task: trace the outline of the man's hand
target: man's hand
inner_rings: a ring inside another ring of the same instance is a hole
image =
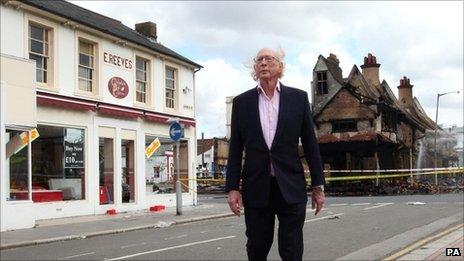
[[[243,208],[241,193],[239,191],[235,190],[231,190],[228,194],[228,203],[231,210],[235,215],[240,216],[240,213]]]
[[[323,191],[320,187],[317,187],[313,188],[311,199],[312,199],[312,209],[315,209],[316,207],[315,215],[317,215],[322,209],[325,202],[325,195]]]

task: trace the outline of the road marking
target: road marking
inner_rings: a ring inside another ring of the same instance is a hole
[[[235,238],[237,236],[226,236],[228,237],[223,237],[217,238],[201,241],[194,242],[181,245],[175,246],[149,251],[134,254],[130,255],[124,256],[108,259],[106,260],[118,260],[131,258],[143,255],[160,252],[179,248],[191,246],[201,244],[217,241],[225,239]]]
[[[183,234],[183,235],[176,236],[165,238],[164,240],[176,239],[185,237],[189,236],[187,234]]]
[[[366,210],[378,208],[394,204],[395,203],[381,203],[377,205],[371,207],[365,208],[362,210]]]
[[[336,214],[322,217],[311,219],[305,220],[305,223],[321,220],[327,219],[334,218],[344,215],[344,213],[338,213],[340,214]]]
[[[330,204],[330,206],[345,206],[349,204],[346,203],[343,203],[339,204]]]
[[[369,205],[372,203],[353,203],[355,204],[351,204],[351,206],[360,206]]]
[[[139,245],[137,244],[131,244],[129,245],[121,246],[120,248],[122,249],[131,247]]]
[[[64,260],[76,257],[79,257],[87,255],[95,254],[95,252],[87,252],[89,253],[84,253],[71,256],[64,257],[62,258],[58,258],[58,260]]]

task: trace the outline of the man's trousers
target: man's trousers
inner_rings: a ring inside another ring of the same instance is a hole
[[[263,208],[259,208],[245,207],[246,234],[248,239],[246,244],[248,257],[249,260],[266,260],[268,254],[273,242],[275,221],[275,216],[279,219],[278,229],[278,248],[280,256],[284,261],[301,261],[304,249],[303,240],[303,229],[306,213],[306,202],[295,204],[287,204],[282,195],[279,188],[275,177],[271,177],[271,185],[269,203],[267,207]]]

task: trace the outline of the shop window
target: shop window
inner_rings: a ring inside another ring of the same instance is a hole
[[[165,70],[165,95],[166,101],[165,99],[166,104],[166,108],[175,109],[176,101],[176,97],[175,99],[176,93],[176,71],[175,69],[170,67],[166,67]]]
[[[51,126],[39,125],[37,129],[40,135],[32,144],[32,176],[33,198],[34,202],[72,200],[78,200],[85,199],[85,159],[84,155],[85,141],[85,133],[83,129],[69,128]],[[38,196],[34,198],[34,190]]]
[[[6,129],[6,160],[5,164],[7,176],[6,181],[9,185],[6,186],[9,188],[9,196],[7,196],[7,201],[25,200],[29,200],[29,154],[29,131],[19,131]]]
[[[135,149],[134,144],[135,146],[134,140],[130,140],[122,139],[121,144],[121,148],[122,180],[122,203],[131,203],[135,202]]]
[[[36,81],[42,83],[48,83],[49,79],[49,68],[50,58],[49,54],[50,35],[50,30],[44,27],[40,26],[36,24],[29,24],[28,43],[29,59],[36,61]]]
[[[137,102],[146,103],[147,101],[147,97],[149,85],[149,79],[148,75],[149,69],[149,61],[139,57],[136,57],[136,100]]]
[[[111,138],[104,138],[100,137],[99,140],[99,195],[99,201],[101,205],[106,204],[114,204],[114,140]]]
[[[356,121],[354,120],[338,120],[340,121],[336,121],[332,122],[332,127],[333,133],[348,132],[356,132],[357,130]]]
[[[328,87],[327,76],[327,72],[325,71],[321,71],[323,72],[317,72],[317,86],[316,91],[317,95],[321,95],[329,93],[328,92]]]
[[[145,165],[146,195],[165,193],[175,193],[175,189],[176,171],[175,167],[176,149],[175,142],[168,138],[150,136],[146,136],[145,141],[145,145],[146,149],[157,137],[160,142],[159,148],[149,157],[145,157]],[[179,153],[180,171],[181,180],[183,184],[182,189],[183,193],[188,191],[188,141],[184,140],[181,140]]]
[[[95,50],[95,45],[89,42],[84,41],[80,39],[79,42],[79,53],[78,76],[78,86],[79,90],[87,92],[93,92],[95,83],[95,54],[94,56]]]

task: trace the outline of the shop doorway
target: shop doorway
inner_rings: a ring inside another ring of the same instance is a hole
[[[99,199],[100,205],[110,204],[114,204],[114,138],[106,138],[100,137],[99,140]]]
[[[122,182],[122,203],[131,203],[135,202],[135,144],[134,140],[121,139],[121,150]]]

